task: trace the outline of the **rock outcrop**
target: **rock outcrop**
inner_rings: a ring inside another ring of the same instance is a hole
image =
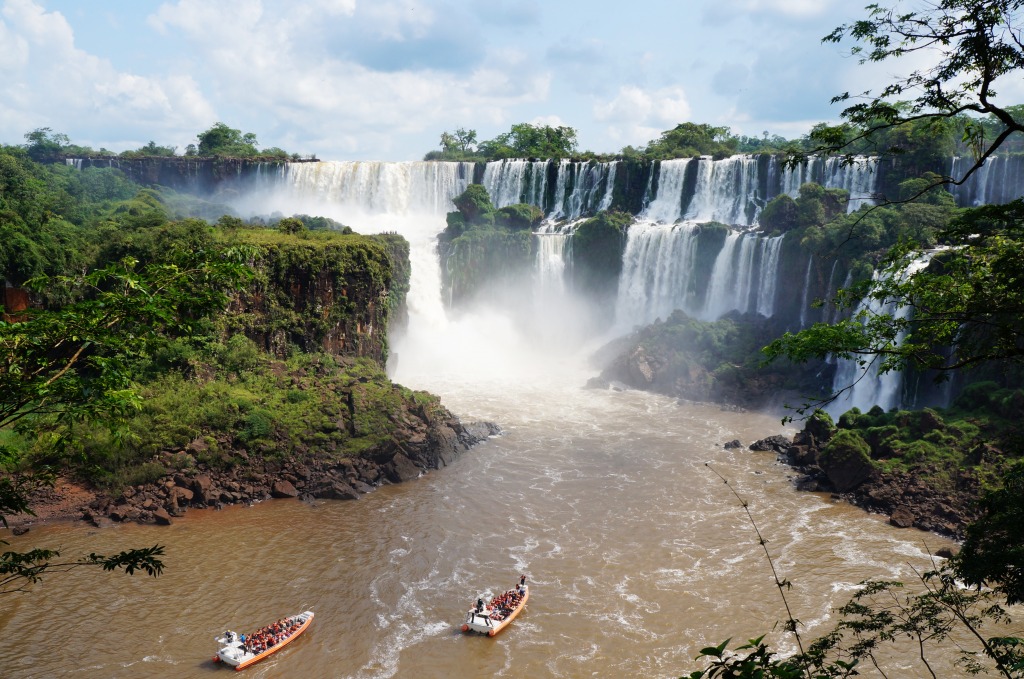
[[[979,491],[979,483],[970,472],[961,472],[952,488],[939,488],[928,485],[909,473],[883,472],[862,456],[844,446],[828,446],[838,437],[818,420],[812,417],[803,431],[797,433],[792,440],[780,435],[759,440],[748,446],[751,451],[776,452],[778,459],[797,469],[801,474],[795,481],[796,487],[801,490],[832,493],[834,497],[851,503],[868,511],[888,516],[890,524],[899,527],[913,527],[960,539],[966,525],[977,518],[975,504]]]

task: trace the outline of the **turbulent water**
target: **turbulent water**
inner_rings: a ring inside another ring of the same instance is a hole
[[[783,431],[778,414],[737,413],[632,391],[582,388],[595,371],[585,359],[597,345],[580,334],[570,300],[563,295],[521,295],[548,332],[542,339],[510,319],[521,311],[492,304],[451,317],[443,309],[433,237],[443,226],[443,216],[432,210],[390,207],[384,212],[334,199],[323,183],[294,185],[279,195],[261,195],[262,206],[293,212],[320,212],[366,231],[399,230],[414,245],[410,329],[393,341],[392,377],[406,386],[433,391],[462,419],[495,421],[505,432],[469,451],[452,465],[409,483],[381,488],[357,501],[323,501],[314,506],[282,500],[218,511],[194,510],[170,527],[125,525],[97,531],[80,525],[44,527],[10,540],[14,549],[60,546],[66,555],[158,544],[167,545],[167,572],[159,578],[80,572],[49,576],[26,595],[7,595],[0,610],[0,673],[5,677],[196,677],[229,670],[213,663],[214,637],[227,628],[245,632],[290,613],[312,608],[317,615],[310,629],[284,651],[246,671],[250,677],[673,677],[697,668],[694,657],[702,646],[768,634],[772,644],[787,652],[795,645],[776,625],[787,617],[768,562],[734,491],[747,501],[781,576],[794,582],[787,601],[809,637],[823,633],[836,621],[832,612],[864,578],[910,579],[946,541],[924,533],[896,530],[882,519],[819,495],[794,491],[788,470],[769,454],[722,447],[727,440],[750,441]],[[532,586],[528,609],[495,639],[463,635],[457,630],[472,601],[512,586],[523,572]],[[907,648],[890,676],[923,676]],[[562,246],[553,240],[543,249],[545,270],[556,270]],[[440,178],[416,174],[413,180],[458,191]],[[378,198],[401,182],[373,183],[367,184]]]

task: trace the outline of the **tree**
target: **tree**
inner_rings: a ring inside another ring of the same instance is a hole
[[[849,36],[859,43],[850,50],[862,63],[888,61],[920,53],[932,66],[896,77],[877,94],[868,91],[853,98],[848,91],[833,98],[834,103],[859,98],[865,100],[844,109],[841,116],[858,129],[851,139],[845,126],[822,126],[811,133],[820,150],[844,152],[852,143],[911,122],[937,123],[967,114],[992,117],[985,123],[976,119],[968,120],[963,135],[975,150],[975,162],[958,178],[944,177],[942,182],[960,184],[981,167],[1014,133],[1024,133],[1024,121],[1016,108],[998,104],[995,97],[999,79],[1024,67],[1024,43],[1021,39],[1024,0],[936,0],[909,12],[900,7],[867,6],[868,18],[835,28],[823,41],[837,44]]]
[[[170,337],[191,336],[201,320],[225,306],[228,291],[247,278],[250,272],[230,251],[218,254],[201,251],[166,253],[163,261],[139,268],[132,259],[81,276],[37,278],[26,284],[37,290],[46,289],[51,296],[78,300],[56,309],[28,309],[15,318],[0,317],[0,428],[33,429],[43,424],[57,434],[53,446],[58,453],[72,442],[73,428],[59,426],[81,422],[106,422],[117,439],[125,434],[120,425],[141,403],[133,388],[132,367],[137,360],[150,354]],[[155,576],[162,572],[162,547],[157,546],[106,556],[93,554],[69,561],[59,561],[60,551],[41,549],[0,554],[0,594],[19,591],[45,574],[90,565],[109,570],[121,569],[130,574],[139,569]],[[8,515],[30,512],[29,493],[53,481],[51,469],[24,458],[12,449],[0,446],[0,523],[6,526]]]
[[[570,157],[576,153],[577,148],[576,129],[564,126],[553,127],[545,125],[533,125],[526,123],[512,125],[510,132],[499,135],[492,140],[481,142],[478,147],[480,153],[491,159],[516,157],[525,158],[561,158]]]
[[[29,155],[33,160],[42,161],[54,160],[71,141],[67,134],[54,132],[50,127],[42,127],[24,135],[27,142],[25,147]]]
[[[706,124],[698,124],[685,122],[668,131],[662,133],[660,138],[647,145],[646,154],[655,159],[666,159],[704,155],[710,155],[721,157],[734,154],[740,140],[730,135],[729,127],[717,127]]]
[[[466,154],[474,151],[477,141],[477,132],[474,130],[467,130],[464,128],[457,128],[454,133],[444,132],[441,136],[441,147],[444,154]]]
[[[240,130],[232,128],[221,122],[217,122],[207,130],[197,135],[199,143],[195,153],[200,156],[211,156],[218,155],[236,157],[251,157],[259,155],[257,148],[257,140],[254,133],[247,133],[243,134]]]
[[[954,561],[954,567],[958,576],[971,586],[993,585],[996,591],[1003,594],[1010,605],[1024,602],[1024,463],[1018,461],[1006,475],[1003,487],[989,492],[982,500],[983,517],[968,527],[966,539],[961,550]]]

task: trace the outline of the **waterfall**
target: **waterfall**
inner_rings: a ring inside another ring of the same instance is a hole
[[[545,224],[539,231],[534,234],[536,242],[536,262],[535,267],[537,284],[535,289],[537,297],[545,297],[553,295],[562,295],[566,293],[565,280],[565,260],[564,255],[566,242],[570,236],[550,224]]]
[[[876,192],[878,169],[878,157],[856,156],[851,163],[846,163],[844,158],[835,156],[823,157],[811,155],[804,162],[794,167],[789,167],[784,170],[781,182],[781,192],[796,198],[802,185],[809,182],[815,182],[826,188],[839,188],[847,190],[850,195],[847,212],[852,213],[864,205],[874,205],[873,197]]]
[[[703,156],[698,164],[697,183],[694,197],[685,215],[686,219],[702,222],[715,221],[731,225],[748,226],[755,224],[760,210],[767,201],[767,197],[759,194],[758,162],[756,157],[748,155],[738,155],[716,161]]]
[[[605,199],[610,205],[612,181],[609,177],[614,175],[614,163],[603,164],[563,160],[558,163],[554,205],[549,214],[549,219],[560,219],[577,220],[586,215],[597,213]],[[606,189],[598,201],[600,191],[603,186]],[[571,193],[567,188],[571,183],[572,187]]]
[[[769,317],[773,316],[780,254],[783,236],[778,236],[761,240],[760,271],[758,287],[756,311],[762,316]]]
[[[623,333],[631,330],[637,325],[648,324],[659,318],[665,319],[674,309],[680,309],[691,315],[697,315],[691,288],[691,279],[696,253],[698,229],[692,224],[662,224],[646,221],[634,223],[629,230],[625,249],[616,305],[616,330]]]
[[[867,364],[862,366],[852,359],[839,359],[833,383],[832,391],[847,390],[825,408],[835,419],[855,406],[865,413],[876,405],[887,411],[902,406],[903,375],[898,371],[890,371],[883,375],[877,374],[877,364],[880,359],[877,355],[870,358]],[[913,308],[908,305],[897,308],[895,300],[877,300],[869,297],[862,300],[854,312],[854,318],[865,311],[868,318],[881,315],[889,315],[901,320],[909,318]],[[932,255],[926,254],[916,259],[900,273],[901,280],[905,280],[927,266]],[[906,333],[900,333],[894,342],[898,345],[902,343]],[[876,271],[873,276],[873,281],[880,281],[882,274]]]
[[[962,184],[958,186],[954,185],[949,187],[958,205],[964,207],[970,207],[988,204],[1003,204],[1024,196],[1024,156],[992,156]],[[951,161],[950,176],[954,179],[960,179],[974,161],[968,158],[954,157]]]
[[[293,199],[321,204],[346,214],[376,214],[405,215],[416,214],[443,215],[454,209],[453,199],[462,193],[471,182],[473,171],[473,163],[412,161],[408,162],[376,162],[353,161],[343,162],[289,163],[283,179],[285,192]]]
[[[487,190],[495,207],[504,207],[520,203],[527,203],[541,208],[550,220],[575,220],[594,214],[610,205],[613,193],[616,162],[598,163],[587,161],[539,161],[514,159],[487,162],[481,182]],[[551,166],[554,166],[555,183],[549,199],[548,176]]]
[[[614,194],[614,187],[616,171],[618,165],[617,161],[609,164],[608,172],[605,184],[605,191],[601,201],[598,207],[598,211],[602,211],[606,210],[610,207]]]
[[[544,200],[547,190],[547,171],[548,161],[535,161],[512,159],[489,162],[485,167],[482,183],[487,190],[495,207],[504,207],[515,204],[526,203],[545,209]]]
[[[687,169],[694,161],[690,158],[661,161],[658,171],[658,185],[657,194],[647,206],[640,218],[654,222],[671,223],[676,221],[682,217],[682,207],[683,191]]]
[[[809,256],[804,278],[800,310],[800,320],[799,327],[803,328],[807,326],[807,320],[808,298],[813,257]]]

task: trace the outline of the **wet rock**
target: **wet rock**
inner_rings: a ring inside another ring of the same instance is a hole
[[[199,474],[192,479],[191,488],[194,495],[193,500],[198,503],[205,504],[209,504],[214,499],[213,492],[213,482],[211,477],[207,474]]]
[[[423,471],[404,455],[399,453],[392,458],[391,462],[384,466],[384,472],[389,481],[393,483],[398,483],[412,480],[418,478]]]
[[[774,435],[754,442],[749,447],[750,450],[757,451],[773,451],[780,454],[786,453],[792,444],[791,440],[782,435]]]
[[[742,443],[738,439],[734,439],[723,444],[724,449],[732,449],[743,448]]]
[[[347,500],[357,499],[360,495],[354,488],[341,481],[334,481],[318,488],[311,494],[315,497],[324,499]]]
[[[169,513],[162,507],[158,507],[153,513],[153,518],[158,525],[171,525],[172,519]]]
[[[271,487],[270,493],[273,498],[294,498],[298,496],[298,491],[291,482],[282,479],[274,482]]]
[[[915,515],[911,510],[905,507],[897,507],[892,513],[889,518],[889,523],[894,526],[901,528],[908,528],[913,526],[915,521]]]

